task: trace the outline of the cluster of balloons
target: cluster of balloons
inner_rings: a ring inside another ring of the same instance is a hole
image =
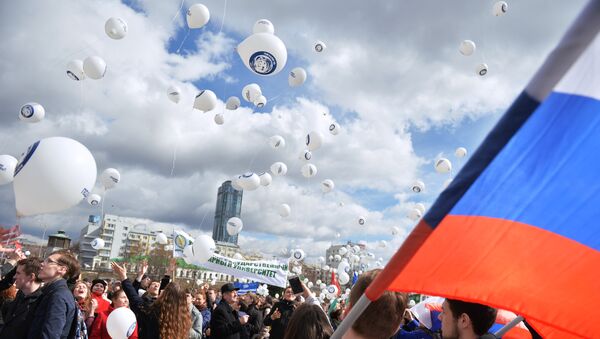
[[[257,292],[256,292],[258,295],[265,296],[269,295],[268,285],[266,284],[262,284],[257,288]]]

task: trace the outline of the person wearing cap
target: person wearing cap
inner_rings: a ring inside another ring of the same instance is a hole
[[[240,288],[236,288],[232,283],[226,283],[221,288],[222,299],[219,304],[215,309],[212,314],[210,325],[211,337],[223,339],[240,339],[240,335],[243,330],[243,326],[248,322],[249,316],[246,314],[240,315],[233,307],[238,301],[238,296],[237,292]]]
[[[102,279],[94,279],[92,282],[92,297],[97,303],[96,313],[100,313],[106,311],[110,308],[110,302],[103,297],[103,295],[106,289],[107,285],[106,281]]]

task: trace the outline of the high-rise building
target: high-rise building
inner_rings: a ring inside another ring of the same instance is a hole
[[[227,221],[232,217],[240,217],[243,192],[235,189],[232,185],[231,181],[225,181],[218,189],[217,203],[215,213],[213,232],[213,239],[218,243],[229,243],[237,245],[238,239],[238,235],[231,236],[227,231]]]

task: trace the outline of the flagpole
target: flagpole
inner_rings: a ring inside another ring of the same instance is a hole
[[[517,316],[517,317],[505,325],[500,329],[494,333],[494,336],[500,338],[503,336],[510,330],[516,326],[522,321],[524,320],[523,316]]]

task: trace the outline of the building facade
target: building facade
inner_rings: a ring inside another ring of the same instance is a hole
[[[231,181],[226,181],[219,187],[218,191],[213,230],[213,239],[218,243],[228,243],[237,245],[238,241],[238,235],[231,236],[227,232],[227,221],[234,216],[239,218],[241,214],[241,210],[243,191],[239,191],[233,188]]]
[[[71,240],[66,234],[64,230],[59,230],[56,234],[50,235],[48,238],[47,246],[45,252],[46,257],[53,252],[59,250],[65,249],[69,249],[71,245]]]

